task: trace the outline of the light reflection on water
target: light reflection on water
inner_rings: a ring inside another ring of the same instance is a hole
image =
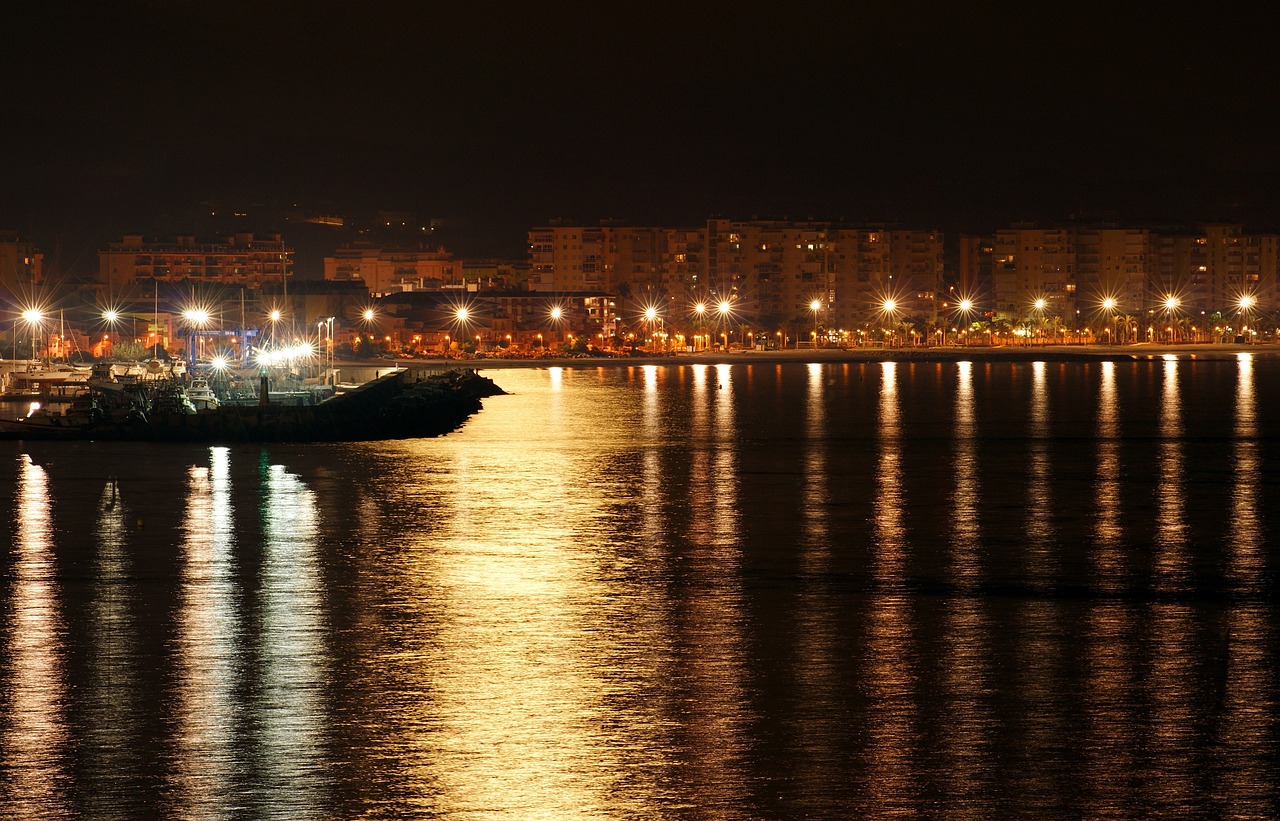
[[[0,666],[4,690],[2,720],[0,724],[0,753],[4,766],[0,803],[19,818],[72,817],[71,771],[67,760],[70,738],[65,670],[66,651],[55,560],[55,541],[47,472],[25,455],[19,457],[15,488],[17,520],[9,588],[4,607],[4,665]]]
[[[1266,815],[1277,801],[1274,556],[1269,515],[1277,401],[1273,364],[1245,358],[1229,363],[689,365],[502,371],[495,377],[512,395],[493,398],[464,429],[443,439],[343,446],[201,448],[55,444],[5,447],[6,502],[14,508],[0,591],[2,796],[16,816],[181,817],[833,817],[903,815],[1086,817]]]

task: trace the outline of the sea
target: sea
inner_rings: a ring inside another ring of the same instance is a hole
[[[121,442],[0,442],[0,816],[18,818],[488,819],[1095,818],[1275,818],[1280,802],[1277,577],[1280,554],[1280,359],[1249,355],[1211,360],[1174,356],[1111,361],[899,361],[600,364],[484,371],[505,390],[458,430],[441,438],[367,443],[212,446]]]

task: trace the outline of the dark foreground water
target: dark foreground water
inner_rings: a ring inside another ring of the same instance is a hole
[[[463,430],[442,439],[356,445],[203,447],[117,443],[0,443],[0,815],[37,818],[839,818],[901,814],[966,818],[1272,817],[1280,801],[1277,711],[1280,363],[1246,359],[1219,362],[879,364],[631,367],[496,371],[511,396],[491,398]]]

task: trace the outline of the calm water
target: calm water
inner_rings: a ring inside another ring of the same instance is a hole
[[[0,443],[0,805],[15,818],[837,818],[890,814],[968,817],[1272,817],[1280,800],[1277,714],[1280,362],[1244,359],[1218,362],[882,364],[620,367],[491,372],[512,395],[492,398],[464,429],[443,439],[354,445],[201,447],[115,443]]]

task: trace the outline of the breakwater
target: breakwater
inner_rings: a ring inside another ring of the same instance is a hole
[[[8,439],[58,439],[203,442],[306,442],[367,441],[441,436],[460,427],[468,417],[482,409],[482,398],[504,393],[493,381],[470,370],[453,370],[437,373],[401,369],[314,405],[263,402],[255,405],[224,405],[214,410],[195,413],[154,413],[85,425],[69,436],[65,430],[47,431],[33,430],[6,434]]]

